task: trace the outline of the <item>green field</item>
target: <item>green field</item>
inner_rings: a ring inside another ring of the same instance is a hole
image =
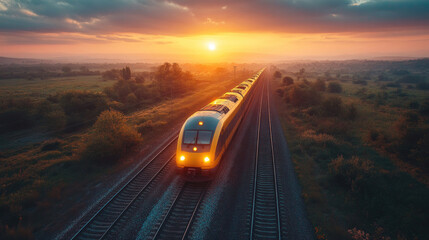
[[[23,79],[0,79],[0,95],[2,98],[9,97],[28,97],[40,99],[60,92],[72,89],[77,90],[102,91],[106,87],[111,86],[115,81],[102,81],[101,76],[78,76],[76,77],[64,77],[41,79],[38,78],[33,80]]]
[[[295,77],[295,84],[288,86],[284,85],[281,78],[274,78],[272,91],[278,104],[281,120],[298,177],[302,187],[302,196],[306,203],[308,214],[315,228],[317,239],[424,239],[427,233],[423,223],[428,222],[429,210],[427,203],[429,199],[428,163],[427,152],[429,122],[426,113],[428,92],[407,87],[411,84],[401,84],[396,87],[385,87],[386,82],[378,82],[369,78],[364,86],[341,78],[345,71],[326,82],[326,86],[331,82],[339,82],[343,90],[339,93],[313,90],[317,79],[323,79],[324,71],[314,71],[307,73],[306,81],[297,81],[293,72],[283,71],[283,76],[287,75]]]

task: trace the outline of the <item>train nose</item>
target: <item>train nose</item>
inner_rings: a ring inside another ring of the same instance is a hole
[[[177,165],[180,167],[209,167],[211,163],[211,156],[206,153],[202,153],[186,152],[187,153],[182,153],[178,155],[177,161]]]

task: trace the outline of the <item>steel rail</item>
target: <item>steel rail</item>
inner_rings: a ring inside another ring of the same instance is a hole
[[[276,239],[281,239],[281,225],[280,212],[279,197],[277,179],[277,175],[274,151],[271,116],[269,96],[269,91],[268,82],[262,86],[261,97],[261,101],[259,105],[258,127],[257,134],[255,161],[254,169],[253,190],[251,221],[249,238],[254,240],[255,236],[255,229],[256,215],[257,213],[256,208],[258,201],[263,201],[264,193],[269,195],[274,193],[275,203],[275,214],[273,211],[273,215],[275,215],[275,223],[277,231],[276,237],[273,235],[274,231],[270,232],[270,230],[266,231],[266,238],[270,237],[270,236]],[[268,115],[268,126],[271,156],[271,167],[269,172],[267,167],[265,170],[262,166],[260,170],[259,168],[260,164],[259,157],[260,152],[259,151],[261,135],[262,117],[262,111],[263,101],[265,90],[266,90],[267,99]],[[272,179],[274,183],[274,189],[270,189],[272,185],[267,185],[268,182],[262,180],[261,186],[259,186],[258,177],[260,174],[262,179],[264,179],[264,174]],[[271,210],[268,207],[266,213],[264,210],[265,218],[269,218],[267,213]],[[267,225],[268,221],[263,223]],[[259,216],[263,215],[260,212]],[[271,223],[274,224],[274,221]],[[258,223],[261,225],[261,222]]]
[[[137,177],[145,171],[148,167],[151,164],[175,141],[179,138],[175,135],[171,140],[166,143],[152,158],[148,161],[146,163],[130,180],[115,193],[115,195],[110,198],[110,200],[105,203],[86,223],[71,239],[76,239],[87,230],[90,224],[94,222],[95,218],[101,214],[106,208],[108,206],[134,181],[135,181]],[[140,195],[140,193],[144,191],[155,178],[165,167],[172,159],[174,155],[168,159],[147,183],[133,198],[130,203],[134,202],[136,198]],[[99,239],[103,238],[106,234],[116,222],[120,218],[115,218],[102,235]],[[127,210],[130,205],[128,203],[120,214],[120,217]]]

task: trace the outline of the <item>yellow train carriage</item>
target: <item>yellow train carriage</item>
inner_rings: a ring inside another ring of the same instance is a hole
[[[183,126],[179,134],[176,157],[176,163],[178,168],[182,170],[187,174],[193,174],[210,175],[211,170],[214,170],[218,165],[222,156],[230,142],[248,106],[249,99],[248,95],[254,90],[254,85],[259,77],[257,77],[253,81],[244,81],[234,88],[189,117]]]

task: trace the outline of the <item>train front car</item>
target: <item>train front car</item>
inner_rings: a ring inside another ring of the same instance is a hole
[[[176,163],[178,168],[182,170],[185,175],[210,175],[209,169],[210,171],[216,164],[214,157],[214,150],[212,150],[213,140],[219,121],[218,117],[219,113],[215,112],[197,112],[188,119],[183,126],[179,135],[176,156]]]

